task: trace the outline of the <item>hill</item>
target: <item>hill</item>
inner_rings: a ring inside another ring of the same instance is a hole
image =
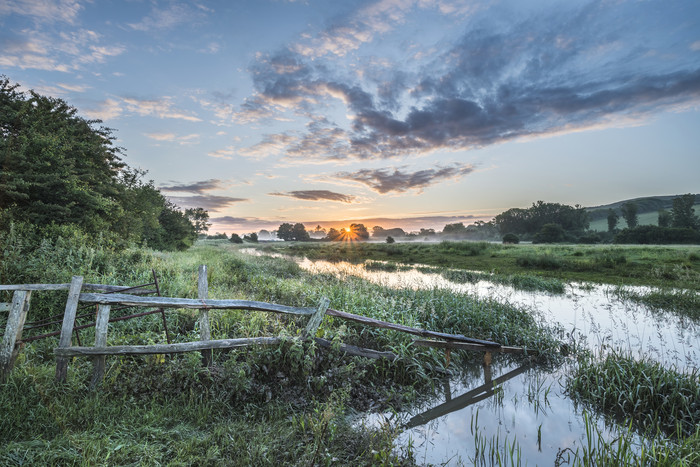
[[[621,215],[620,209],[622,205],[632,202],[636,204],[638,209],[638,221],[639,225],[647,225],[651,224],[656,225],[658,220],[658,210],[665,210],[670,211],[673,204],[673,199],[682,195],[662,195],[664,196],[643,197],[624,200],[605,205],[590,207],[585,208],[589,216],[590,224],[589,229],[597,231],[607,231],[607,217],[609,209],[614,209]],[[700,194],[695,194],[695,204],[694,208],[696,213],[700,212]],[[620,222],[624,225],[624,221],[621,218]]]

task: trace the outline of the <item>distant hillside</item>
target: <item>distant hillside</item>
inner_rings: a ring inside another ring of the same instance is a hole
[[[682,195],[666,195],[664,196],[643,197],[619,201],[614,203],[586,208],[589,216],[591,230],[602,231],[607,231],[607,217],[609,209],[615,209],[620,216],[621,214],[620,209],[622,205],[633,201],[637,206],[638,219],[639,225],[657,224],[658,216],[658,211],[662,209],[670,211],[673,203],[672,200]],[[700,214],[700,194],[695,194],[695,212]],[[624,221],[621,217],[619,227],[625,227]]]

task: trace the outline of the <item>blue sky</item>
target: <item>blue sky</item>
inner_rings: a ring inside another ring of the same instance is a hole
[[[358,220],[368,226],[441,229],[447,223],[485,220],[511,207],[526,207],[538,200],[593,206],[635,197],[700,192],[700,1],[685,1],[396,1],[156,1],[0,0],[0,72],[27,89],[65,99],[87,118],[99,118],[115,131],[128,165],[148,170],[148,177],[181,207],[206,207],[214,224],[210,231],[246,233],[292,221],[328,227]]]

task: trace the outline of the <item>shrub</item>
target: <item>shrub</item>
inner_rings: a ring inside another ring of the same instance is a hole
[[[386,239],[386,243],[391,244],[395,243],[395,239],[393,237],[389,236],[387,236]]]
[[[513,233],[509,233],[505,235],[504,234],[502,241],[505,244],[518,244],[520,241],[519,237],[515,234]]]

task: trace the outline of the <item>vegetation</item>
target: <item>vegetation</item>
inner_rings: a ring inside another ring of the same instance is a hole
[[[365,465],[413,463],[411,452],[394,453],[392,443],[397,433],[389,424],[383,430],[354,426],[347,420],[351,411],[398,409],[424,391],[429,391],[445,371],[442,352],[412,346],[410,335],[365,327],[326,317],[318,334],[334,342],[392,351],[400,357],[394,362],[347,357],[334,346],[330,351],[294,338],[305,325],[305,319],[236,310],[211,314],[212,338],[287,335],[279,347],[216,352],[213,369],[202,368],[198,353],[161,357],[108,357],[106,377],[100,390],[92,393],[87,386],[91,369],[90,359],[74,359],[66,387],[54,382],[53,338],[27,345],[8,381],[0,386],[0,410],[4,415],[0,430],[0,464],[137,464],[145,459],[154,464],[222,465],[241,464],[326,464]],[[64,282],[70,274],[83,274],[87,283],[134,284],[150,281],[151,268],[157,269],[164,296],[196,297],[196,271],[199,264],[209,265],[210,297],[260,300],[297,306],[314,306],[322,296],[329,297],[336,308],[394,322],[492,339],[511,344],[543,349],[555,359],[559,345],[551,329],[540,326],[528,313],[505,304],[434,290],[388,289],[357,279],[310,275],[288,260],[240,255],[224,240],[206,240],[186,252],[165,254],[139,250],[112,251],[67,240],[24,254],[20,235],[2,238],[3,254],[17,261],[1,261],[2,277],[24,282]],[[153,316],[110,325],[109,344],[164,342],[161,319]],[[168,323],[176,341],[197,340],[196,315],[188,311],[168,312]],[[32,320],[52,314],[66,293],[44,292],[32,300]],[[83,330],[81,338],[88,342],[94,338],[92,330]],[[471,356],[454,354],[453,362],[467,361]]]
[[[13,224],[28,224],[44,228],[42,239],[68,226],[90,235],[100,235],[122,248],[132,243],[163,250],[182,250],[191,246],[197,237],[197,231],[186,215],[170,202],[149,182],[142,181],[143,172],[131,169],[122,161],[123,150],[113,145],[113,130],[100,126],[100,121],[86,120],[77,115],[77,110],[62,100],[39,95],[33,91],[23,93],[5,77],[0,77],[0,165],[2,172],[0,179],[0,231],[8,231]],[[191,211],[193,217],[200,216],[206,211],[200,210]],[[198,227],[202,228],[201,217],[197,217]]]
[[[509,245],[481,242],[443,242],[438,243],[397,243],[269,244],[260,247],[265,250],[284,253],[316,259],[361,263],[367,260],[386,261],[398,264],[422,265],[479,271],[506,277],[515,275],[555,279],[562,281],[588,281],[618,285],[643,285],[666,288],[670,282],[676,287],[700,291],[700,248],[693,246],[686,247],[585,245]]]

